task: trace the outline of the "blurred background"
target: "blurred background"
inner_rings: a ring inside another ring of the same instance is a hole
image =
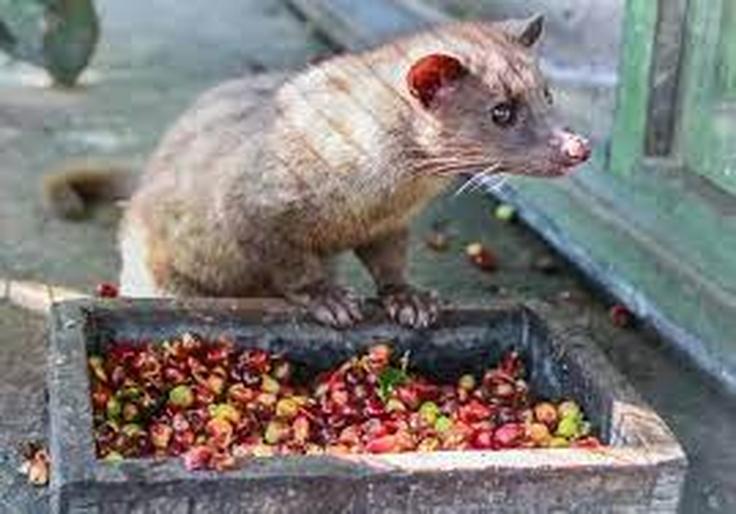
[[[198,94],[224,79],[276,69],[300,69],[317,56],[360,49],[430,24],[456,19],[525,17],[540,11],[547,16],[546,34],[540,52],[541,65],[554,84],[559,114],[575,129],[589,134],[596,145],[594,160],[574,177],[553,183],[515,178],[494,191],[479,191],[457,200],[451,192],[435,202],[416,224],[412,249],[412,276],[455,302],[483,303],[501,299],[544,299],[590,333],[614,363],[675,430],[690,457],[691,469],[682,512],[736,512],[736,401],[736,105],[736,2],[729,0],[227,0],[0,0],[0,277],[34,280],[92,291],[96,282],[116,280],[118,264],[114,237],[120,210],[110,206],[97,207],[86,220],[72,224],[52,218],[39,207],[40,177],[69,158],[89,156],[118,159],[140,168],[163,132]],[[15,444],[25,437],[45,438],[43,380],[45,353],[43,319],[0,302],[0,512],[45,512],[45,492],[27,488],[16,472]],[[469,267],[462,252],[466,244],[480,240],[498,255],[500,270],[490,275]],[[350,283],[369,293],[367,277],[349,257],[342,268]],[[513,204],[521,222],[505,223],[492,215],[499,202]],[[450,239],[450,249],[439,253],[428,249],[424,240],[439,231]],[[611,308],[625,308],[635,321],[624,328],[611,321]]]

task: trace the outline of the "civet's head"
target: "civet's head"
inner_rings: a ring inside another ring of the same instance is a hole
[[[537,16],[529,20],[498,23],[475,23],[455,25],[435,32],[442,50],[429,53],[415,61],[406,72],[406,84],[417,109],[422,111],[416,120],[417,140],[437,159],[436,173],[445,173],[485,169],[489,171],[548,177],[563,175],[589,158],[591,151],[586,138],[555,125],[552,118],[553,96],[532,52],[543,31],[543,17]]]

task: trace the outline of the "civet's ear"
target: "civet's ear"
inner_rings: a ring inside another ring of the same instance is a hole
[[[529,18],[522,20],[510,20],[502,24],[504,30],[510,37],[523,46],[529,48],[535,46],[542,36],[544,29],[545,19],[543,14],[539,13]]]
[[[426,108],[431,107],[440,92],[462,78],[469,72],[458,58],[444,54],[430,54],[420,59],[413,64],[407,75],[407,83],[410,93]]]

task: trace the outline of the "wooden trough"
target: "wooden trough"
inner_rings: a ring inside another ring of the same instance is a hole
[[[412,512],[442,513],[601,512],[676,512],[686,469],[685,455],[665,424],[632,390],[585,334],[558,323],[544,304],[444,311],[437,327],[422,331],[405,330],[374,316],[354,330],[337,331],[313,324],[280,304],[224,301],[165,301],[85,300],[58,303],[51,316],[49,377],[52,473],[52,511],[58,513],[325,513],[338,512],[361,513]],[[185,470],[179,459],[145,459],[108,463],[95,459],[87,364],[87,351],[98,351],[114,340],[156,340],[192,331],[206,337],[228,336],[240,346],[284,352],[289,359],[316,372],[330,367],[378,339],[391,338],[399,351],[411,350],[412,364],[423,373],[450,380],[465,372],[480,372],[512,347],[520,352],[530,372],[532,391],[548,397],[571,397],[580,402],[607,446],[600,450],[562,449],[419,453],[393,455],[272,457],[249,460],[239,469],[222,473]]]

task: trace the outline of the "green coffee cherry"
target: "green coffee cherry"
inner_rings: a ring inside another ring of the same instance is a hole
[[[445,416],[440,416],[436,421],[434,425],[435,430],[440,433],[444,433],[452,429],[453,423],[451,419]]]
[[[190,387],[185,385],[180,385],[173,388],[169,393],[169,402],[173,405],[183,408],[187,408],[191,406],[194,402],[194,395]]]
[[[496,219],[506,222],[513,220],[516,214],[516,210],[513,206],[506,204],[500,204],[495,210],[495,215]]]
[[[115,419],[119,418],[122,412],[122,404],[114,397],[110,397],[106,404],[106,414],[109,419]]]
[[[548,446],[550,448],[565,448],[569,447],[569,441],[566,439],[562,437],[554,437],[549,441]]]
[[[567,416],[562,418],[559,423],[556,431],[556,435],[567,439],[571,439],[575,438],[579,436],[580,427],[580,423],[577,417],[573,415],[574,416]]]
[[[422,404],[419,409],[419,413],[423,420],[430,425],[434,425],[440,415],[440,410],[438,406],[434,402],[428,401]]]

